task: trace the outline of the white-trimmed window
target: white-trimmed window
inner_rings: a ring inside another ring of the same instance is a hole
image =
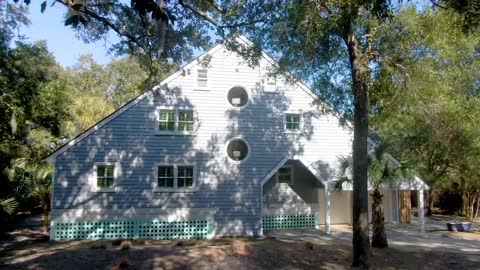
[[[115,165],[111,164],[97,164],[96,167],[96,186],[98,190],[112,189],[114,187],[115,183]]]
[[[195,127],[195,114],[194,110],[186,108],[159,108],[158,111],[158,124],[156,133],[161,135],[162,134],[193,134]]]
[[[197,72],[197,87],[202,88],[207,88],[208,86],[208,71],[204,69],[198,69]]]
[[[159,110],[159,131],[162,132],[174,132],[175,130],[175,110],[172,110],[163,109]]]
[[[271,75],[272,76],[267,76],[265,80],[264,87],[264,91],[267,92],[275,92],[277,89],[277,81],[275,76]]]
[[[302,118],[300,113],[286,113],[285,116],[285,127],[287,131],[299,131],[301,127],[301,124]]]
[[[234,137],[227,141],[226,146],[226,153],[227,155],[232,161],[239,162],[244,160],[249,156],[250,152],[250,147],[248,143],[245,139],[238,137]]]
[[[190,164],[159,164],[156,169],[156,178],[157,176],[156,191],[163,191],[167,192],[172,191],[192,191],[194,187],[195,179],[195,166]]]
[[[277,183],[282,183],[293,184],[294,182],[294,171],[293,166],[289,165],[287,165],[282,167],[278,170],[276,175]]]
[[[177,185],[179,189],[182,188],[191,188],[193,187],[194,173],[194,167],[192,166],[185,166],[181,165],[183,166],[177,166]]]
[[[191,132],[193,131],[194,123],[194,114],[192,110],[179,110],[178,113],[178,130],[181,132]]]
[[[229,90],[227,94],[227,99],[230,105],[235,108],[242,108],[248,104],[249,100],[249,96],[247,91],[244,87],[240,86],[235,86],[230,89]]]
[[[158,166],[157,171],[157,187],[161,189],[166,188],[174,188],[174,166],[170,165],[161,165],[163,166]]]

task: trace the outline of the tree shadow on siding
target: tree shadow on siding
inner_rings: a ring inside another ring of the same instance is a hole
[[[145,220],[162,219],[174,220],[211,219],[214,223],[214,235],[257,235],[261,228],[262,179],[286,156],[302,155],[307,144],[315,134],[312,122],[316,114],[307,110],[303,110],[303,127],[300,133],[285,133],[285,112],[292,108],[292,101],[287,93],[266,93],[257,85],[250,90],[250,102],[245,108],[237,109],[226,103],[224,108],[198,108],[184,95],[181,87],[168,90],[168,95],[153,93],[104,126],[88,137],[81,143],[62,154],[57,162],[53,209],[78,209],[61,218],[70,221],[122,220],[139,219]],[[196,164],[196,192],[155,192],[157,164]],[[192,135],[156,135],[158,109],[163,107],[188,108],[195,110],[197,114],[196,132]],[[91,189],[95,187],[94,166],[95,162],[112,162],[119,166],[118,184],[116,192],[95,192]],[[241,137],[250,143],[250,152],[248,158],[239,163],[228,158],[225,152],[226,142],[233,137]],[[220,122],[225,121],[225,126],[212,130],[203,114],[213,112],[224,114],[218,116]]]

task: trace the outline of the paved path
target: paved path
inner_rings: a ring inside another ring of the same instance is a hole
[[[419,250],[437,252],[460,253],[478,256],[480,261],[480,233],[478,229],[480,226],[478,223],[474,224],[477,231],[471,232],[450,232],[446,230],[445,220],[427,218],[425,226],[426,231],[423,233],[419,231],[419,227],[414,220],[412,224],[387,224],[387,236],[390,247],[407,250]],[[318,230],[310,229],[312,230],[288,231],[272,231],[267,233],[267,236],[282,238],[300,239],[309,241],[320,242],[323,244],[327,244],[332,241],[339,242],[343,242],[349,246],[352,238],[352,231],[351,226],[345,225],[333,225],[331,229],[331,235],[326,235],[322,229]]]

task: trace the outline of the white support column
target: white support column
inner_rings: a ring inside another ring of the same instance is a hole
[[[425,231],[425,227],[424,210],[424,191],[422,190],[417,190],[418,211],[419,223],[420,231],[423,232]]]
[[[331,208],[330,201],[330,191],[327,186],[326,188],[325,186],[325,230],[326,234],[330,234],[330,206]]]

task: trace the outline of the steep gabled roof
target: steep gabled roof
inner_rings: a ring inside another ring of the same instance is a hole
[[[151,95],[160,88],[164,85],[168,84],[176,78],[182,76],[184,69],[189,69],[197,65],[199,59],[206,55],[213,54],[224,46],[220,43],[208,51],[201,55],[172,74],[162,81],[156,86],[131,100],[121,107],[94,125],[78,135],[62,146],[45,158],[46,161],[50,162],[54,162],[55,158],[87,137],[123,113],[132,107],[145,98]]]
[[[223,47],[223,43],[219,43],[211,49],[190,62],[162,81],[156,86],[133,99],[106,117],[94,125],[78,135],[44,159],[49,162],[54,162],[55,158],[87,137],[135,105],[142,100],[152,94],[164,85],[169,83],[176,78],[183,75],[185,69],[190,69],[198,64],[200,59],[207,55],[213,54]],[[315,92],[310,89],[307,85],[300,81],[296,81],[295,84],[314,99],[318,99],[319,97]],[[263,51],[261,56],[272,65],[276,65],[276,61]],[[248,45],[252,44],[252,42],[243,36],[238,37],[238,41]]]

